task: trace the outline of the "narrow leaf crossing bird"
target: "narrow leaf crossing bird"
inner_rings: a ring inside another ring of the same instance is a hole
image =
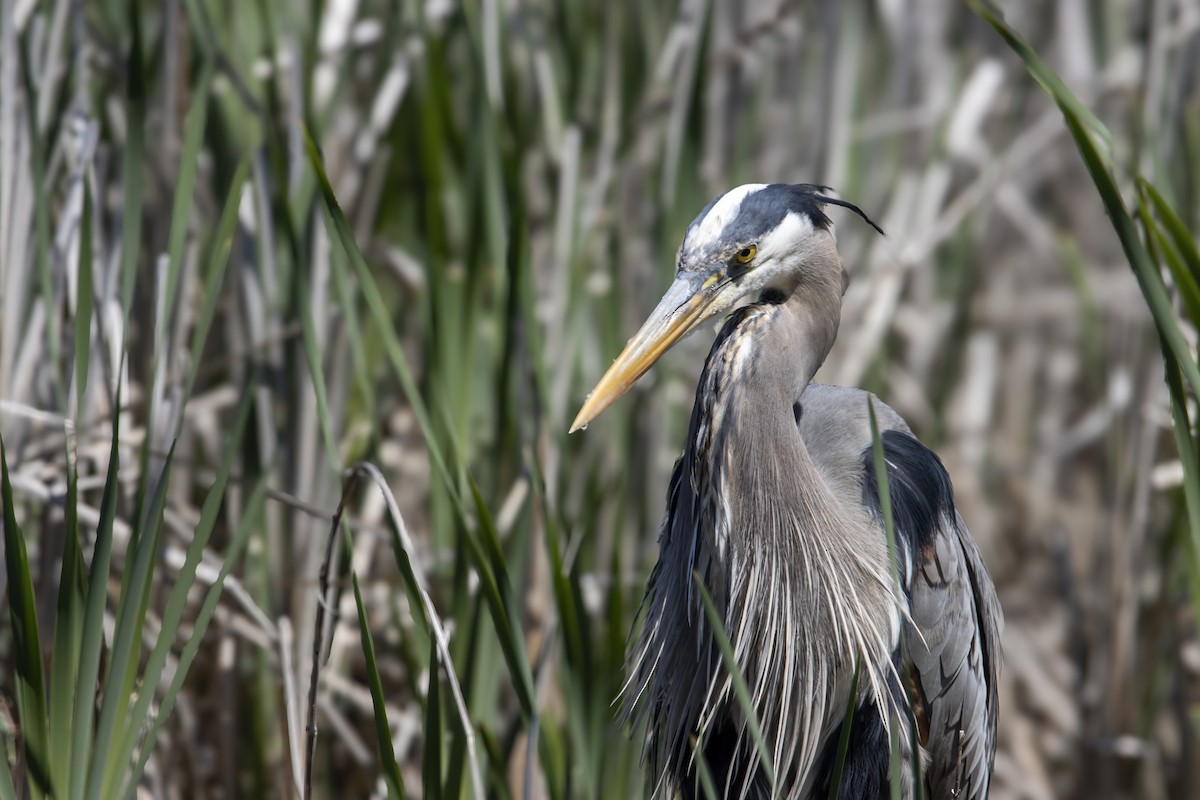
[[[955,505],[950,480],[939,458],[916,439],[900,415],[865,391],[810,382],[832,348],[839,327],[844,275],[827,206],[847,207],[878,229],[859,209],[813,185],[753,184],[732,189],[710,202],[687,229],[668,292],[587,398],[571,429],[581,429],[624,393],[677,341],[717,315],[730,314],[709,353],[699,382],[684,450],[674,470],[659,536],[660,555],[641,607],[641,629],[629,652],[623,704],[633,723],[645,723],[649,780],[655,795],[742,797],[886,798],[896,785],[904,797],[979,798],[987,795],[995,750],[1001,611],[991,579]],[[703,604],[705,592],[713,600],[737,669],[730,670]],[[873,454],[872,407],[886,466],[886,481],[879,481]],[[890,498],[894,551],[885,526],[884,497]],[[747,692],[739,698],[735,678],[739,672]]]

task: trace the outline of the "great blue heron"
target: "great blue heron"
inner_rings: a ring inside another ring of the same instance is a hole
[[[898,571],[893,573],[874,465],[866,391],[809,383],[834,344],[840,318],[843,271],[826,205],[843,205],[870,222],[862,211],[812,185],[756,184],[737,187],[712,200],[689,226],[678,254],[675,282],[588,397],[571,429],[585,426],[633,385],[668,348],[702,323],[752,298],[730,316],[709,352],[698,387],[683,455],[675,467],[659,537],[660,555],[642,604],[642,631],[628,657],[625,705],[635,720],[645,720],[654,794],[676,790],[695,797],[700,754],[721,796],[766,797],[772,792],[692,579],[697,573],[714,600],[746,683],[775,775],[776,797],[828,797],[843,724],[851,723],[840,786],[842,797],[886,797],[893,777],[911,797],[919,773],[924,795],[936,798],[975,798],[987,795],[995,748],[1001,612],[991,579],[955,506],[949,479],[939,457],[919,443],[898,413],[874,399],[890,490]],[[899,775],[891,776],[892,740],[898,741]],[[920,770],[914,772],[913,741],[921,749]],[[850,703],[857,669],[859,691]]]

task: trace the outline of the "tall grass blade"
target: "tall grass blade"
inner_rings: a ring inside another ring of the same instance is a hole
[[[121,381],[121,372],[125,370],[129,352],[130,323],[140,255],[146,155],[145,142],[147,91],[143,48],[141,2],[129,0],[127,10],[130,34],[129,51],[124,65],[126,74],[125,111],[126,121],[125,144],[122,156],[122,221],[120,245],[120,307],[122,311],[120,362],[112,379],[119,385]],[[148,461],[147,454],[151,436],[143,439],[141,464],[143,465],[135,498],[133,520],[141,519],[150,471],[144,468]],[[140,526],[135,524],[131,530],[131,548],[136,541]],[[153,394],[148,399],[150,409],[147,418],[153,419]]]
[[[206,62],[194,91],[189,108],[173,203],[169,237],[166,285],[157,287],[163,302],[157,312],[162,316],[154,320],[153,345],[150,361],[150,375],[159,375],[159,361],[165,355],[169,323],[176,303],[179,278],[182,267],[182,254],[189,226],[212,76],[212,65]],[[151,473],[152,451],[158,437],[148,434],[142,438],[140,457],[141,470],[130,546],[135,549],[143,529],[151,525],[143,513],[146,494]],[[145,415],[152,431],[158,414],[158,381],[152,377],[146,403]],[[127,572],[122,578],[122,592],[128,591]],[[126,678],[132,687],[132,671]],[[132,89],[129,104],[134,104]],[[125,303],[131,302],[132,297],[125,297]],[[124,313],[130,314],[127,304]],[[183,414],[178,416],[182,423]]]
[[[360,635],[365,663],[368,684],[372,699],[377,740],[380,751],[380,765],[388,792],[389,800],[394,800],[405,797],[404,783],[394,753],[390,726],[386,714],[386,703],[377,664],[375,650],[357,574],[352,572],[352,581],[360,628]],[[430,674],[431,688],[437,682],[436,667],[431,667]],[[436,654],[431,663],[436,665]]]
[[[87,587],[83,634],[80,652],[80,663],[74,694],[73,731],[69,783],[72,800],[83,798],[94,734],[95,694],[99,673],[100,656],[104,641],[104,614],[107,603],[107,587],[110,571],[113,531],[119,482],[118,475],[120,459],[119,446],[120,393],[119,383],[112,421],[112,439],[106,481],[103,492]]]
[[[531,462],[530,470],[535,493],[543,508],[545,545],[552,572],[552,582],[559,620],[562,627],[568,656],[572,661],[572,669],[577,672],[585,683],[589,683],[593,666],[587,657],[587,640],[584,632],[588,621],[585,614],[576,602],[571,577],[567,571],[560,545],[559,533],[554,514],[545,495],[543,478],[538,465]]]
[[[481,580],[487,574],[489,586],[488,599],[502,648],[514,680],[514,688],[527,719],[532,719],[536,714],[535,693],[530,665],[523,637],[519,634],[521,628],[507,567],[492,517],[483,499],[478,486],[472,477],[470,487],[479,523],[479,530],[490,558],[490,566],[477,559],[475,566],[480,572]],[[469,548],[473,555],[477,555],[473,548]]]
[[[442,796],[442,702],[440,694],[440,680],[437,667],[439,661],[435,639],[430,639],[430,660],[431,668],[428,674],[428,688],[426,693],[425,714],[425,723],[423,733],[424,746],[423,763],[423,780],[424,796],[430,800],[440,800]]]
[[[144,190],[143,183],[146,158],[145,149],[145,120],[147,95],[145,81],[142,43],[141,4],[135,0],[129,0],[128,11],[131,38],[129,54],[126,61],[126,122],[125,145],[122,158],[121,300],[124,319],[123,329],[127,339],[139,256]]]
[[[1165,263],[1174,281],[1176,290],[1184,305],[1188,318],[1200,321],[1200,288],[1195,275],[1185,263],[1175,244],[1170,240],[1155,219],[1148,199],[1144,196],[1139,200],[1137,211],[1146,235],[1146,243],[1151,256],[1161,264]],[[1166,345],[1165,341],[1160,339],[1160,344]]]
[[[895,537],[894,518],[890,494],[890,484],[885,455],[877,420],[873,398],[868,397],[868,412],[870,431],[872,438],[872,448],[873,466],[877,483],[884,526],[888,547],[890,565],[896,590],[900,592],[899,560]]]
[[[0,800],[18,800],[15,787],[9,766],[5,749],[0,741]]]
[[[75,379],[76,407],[74,411],[77,426],[84,423],[83,417],[86,407],[86,393],[91,347],[91,325],[93,306],[93,268],[92,207],[91,196],[85,170],[83,184],[83,206],[79,236],[79,250],[75,334]]]
[[[1125,208],[1115,183],[1076,120],[1064,114],[1068,126],[1091,174],[1149,307],[1160,334],[1179,365],[1194,396],[1200,396],[1200,372],[1180,327],[1160,273],[1137,234],[1133,221]]]
[[[30,790],[33,800],[58,794],[52,780],[53,771],[47,736],[46,720],[47,708],[45,682],[42,663],[42,653],[30,567],[23,536],[15,518],[15,503],[10,482],[6,450],[0,437],[0,471],[4,526],[5,561],[7,576],[9,613],[12,626],[12,648],[16,671],[16,695],[20,725],[28,774],[31,778]]]
[[[39,276],[45,313],[48,350],[52,381],[57,385],[62,378],[58,371],[61,357],[61,329],[55,309],[56,294],[54,290],[55,273],[51,250],[50,220],[53,203],[47,199],[45,150],[46,144],[36,114],[26,112],[29,156],[34,193],[32,199],[34,218],[36,270]],[[23,37],[19,44],[22,77],[27,109],[36,109],[39,104],[36,71],[31,64],[29,41]]]
[[[203,303],[195,321],[190,352],[190,367],[183,396],[190,397],[214,317],[221,286],[226,272],[235,235],[239,202],[250,168],[250,157],[243,157],[235,169],[223,210],[216,229],[203,282]],[[181,424],[184,415],[180,415]]]
[[[335,471],[338,467],[339,453],[331,415],[325,376],[324,358],[321,352],[312,312],[312,306],[308,283],[309,273],[303,272],[296,276],[296,281],[303,350],[316,402],[316,411],[328,462]]]
[[[1138,234],[1134,223],[1126,208],[1114,179],[1088,130],[1095,131],[1098,124],[1053,72],[1003,19],[979,0],[971,0],[972,7],[990,24],[1023,60],[1028,71],[1049,94],[1059,107],[1067,127],[1091,177],[1145,298],[1160,334],[1178,363],[1194,396],[1200,397],[1200,370],[1192,358],[1160,274]]]
[[[163,514],[175,447],[173,441],[150,499],[146,522],[147,528],[135,537],[131,533],[132,551],[127,553],[125,568],[130,578],[123,582],[123,591],[116,610],[116,621],[111,658],[103,689],[103,697],[91,763],[88,774],[88,798],[114,797],[118,788],[114,783],[119,780],[118,771],[125,766],[112,756],[113,746],[130,709],[130,699],[133,693],[141,643],[141,636],[162,526]]]
[[[185,130],[173,203],[168,244],[168,281],[165,295],[169,304],[175,302],[181,271],[183,251],[190,224],[202,143],[206,124],[210,90],[213,77],[213,65],[206,61],[201,69],[199,78],[192,90],[191,102],[186,117]],[[155,349],[156,358],[162,354],[161,337],[165,336],[167,326],[159,325],[155,332],[158,339]]]
[[[873,398],[868,396],[868,412],[870,432],[872,437],[872,451],[873,465],[888,549],[896,602],[900,603],[905,592],[901,580],[899,552],[896,539],[894,516],[890,493],[890,480]],[[901,715],[897,715],[893,720],[890,733],[891,748],[889,758],[890,793],[893,798],[899,798],[903,793],[904,774],[899,743]],[[903,720],[910,737],[910,747],[913,754],[920,753],[916,726],[912,718],[911,701],[903,710]],[[923,795],[922,763],[920,757],[914,757],[911,762],[914,797],[919,800]],[[902,674],[897,676],[905,686],[910,684],[907,654],[903,650],[903,638],[898,645],[901,649]],[[856,668],[856,682],[859,675]]]
[[[379,470],[372,464],[363,461],[354,468],[354,474],[361,472],[367,474],[384,496],[388,511],[389,527],[392,534],[394,551],[406,580],[410,597],[415,597],[415,608],[421,609],[419,617],[430,637],[436,642],[438,658],[429,664],[430,672],[435,671],[439,664],[444,668],[447,684],[454,702],[460,731],[465,740],[474,797],[480,800],[485,796],[475,744],[475,734],[450,652],[447,634],[425,585],[424,576],[417,571],[407,554],[413,547],[394,496]],[[480,576],[485,585],[489,574],[481,569]],[[477,563],[482,563],[482,555],[476,552]],[[494,580],[491,589],[497,591]],[[498,621],[495,610],[492,618]]]
[[[776,778],[769,749],[765,741],[749,689],[745,681],[719,613],[699,573],[693,571],[693,580],[703,604],[706,616],[714,639],[719,649],[748,729],[756,746],[758,756],[770,783],[772,796],[776,796],[777,788]]]
[[[1002,15],[989,0],[969,0],[969,4],[973,10],[995,28],[1001,37],[1022,60],[1030,74],[1057,103],[1065,115],[1077,120],[1081,128],[1091,132],[1104,143],[1106,157],[1101,160],[1106,164],[1110,163],[1113,146],[1113,138],[1105,125],[1085,106],[1077,98],[1053,70],[1046,64],[1032,47],[1004,19]]]
[[[66,455],[67,490],[65,500],[65,519],[64,546],[58,592],[51,673],[50,718],[50,739],[55,749],[55,767],[60,776],[60,784],[57,788],[59,797],[69,797],[71,790],[70,786],[73,739],[74,690],[77,682],[85,613],[84,594],[86,589],[83,558],[80,544],[78,520],[78,476],[74,437],[68,436]]]
[[[360,401],[365,405],[365,417],[373,422],[377,417],[375,395],[371,381],[371,370],[363,339],[356,298],[349,276],[344,250],[333,253],[331,275],[337,302],[340,307],[350,349],[355,383]]]
[[[67,429],[66,462],[67,483],[63,561],[61,566],[55,630],[54,656],[51,668],[50,734],[56,748],[56,765],[61,776],[60,797],[70,797],[72,793],[75,697],[80,664],[86,610],[85,605],[86,579],[78,526],[78,476],[75,432],[82,424],[86,406],[88,371],[91,355],[91,326],[93,303],[93,240],[92,205],[87,173],[84,169],[82,184],[83,205],[79,233],[79,249],[75,329],[75,422]]]
[[[839,800],[841,793],[845,762],[849,747],[849,743],[858,699],[858,691],[862,662],[861,655],[856,660],[855,669],[840,732],[828,797],[831,800]]]
[[[697,745],[694,751],[695,757],[697,780],[703,796],[707,800],[716,800],[720,797],[711,770],[700,745],[701,740],[697,739]]]
[[[896,725],[892,725],[889,730],[890,753],[889,758],[889,797],[893,800],[901,800],[902,796],[901,782],[899,778],[900,764],[900,730]]]
[[[195,582],[196,572],[212,534],[225,494],[233,464],[241,449],[242,439],[253,404],[254,390],[252,385],[244,390],[217,474],[201,508],[200,518],[162,616],[158,638],[142,672],[141,690],[119,736],[119,742],[113,754],[112,763],[120,768],[130,762],[136,742],[149,716],[150,706],[160,682],[168,655],[177,637],[190,590]],[[133,775],[131,779],[135,782],[141,776]]]
[[[310,164],[316,175],[319,189],[328,214],[327,220],[333,223],[333,236],[355,269],[361,291],[384,344],[387,354],[424,437],[433,464],[462,513],[466,511],[457,492],[439,442],[435,436],[428,412],[392,324],[390,313],[378,289],[354,238],[353,232],[338,202],[325,171],[318,149],[309,132],[305,129],[305,144]]]
[[[130,776],[131,784],[127,789],[124,796],[128,796],[143,772],[157,740],[158,735],[172,711],[177,697],[198,651],[221,596],[226,578],[241,556],[252,533],[262,526],[262,510],[267,488],[267,473],[256,480],[242,516],[231,540],[223,563],[216,579],[210,588],[192,626],[192,633],[180,654],[176,670],[170,685],[163,693],[157,714],[142,743],[139,759]]]
[[[1171,240],[1187,268],[1195,284],[1200,284],[1200,250],[1197,246],[1196,240],[1176,211],[1166,201],[1155,186],[1139,176],[1137,183],[1139,192],[1152,208],[1170,235]],[[1200,321],[1200,316],[1192,314],[1192,321]]]
[[[484,628],[483,597],[476,592],[472,598],[467,597],[467,588],[465,578],[456,589],[462,605],[456,604],[455,618],[467,621],[465,628],[452,644],[461,647],[465,644],[465,654],[455,654],[456,663],[461,665],[457,677],[463,688],[463,698],[468,707],[473,707],[473,701],[480,693],[477,683],[483,670],[495,664],[481,634]],[[465,735],[451,738],[445,769],[446,778],[441,796],[451,798],[461,797],[466,772],[467,742]],[[465,574],[465,562],[460,562],[457,571]],[[497,673],[487,677],[500,678]]]
[[[1164,347],[1165,377],[1169,393],[1174,435],[1179,456],[1183,469],[1183,487],[1189,536],[1190,560],[1193,570],[1200,564],[1200,454],[1197,450],[1188,411],[1187,396],[1183,386],[1178,365],[1165,356]],[[1193,583],[1192,600],[1195,611],[1200,615],[1200,592]]]

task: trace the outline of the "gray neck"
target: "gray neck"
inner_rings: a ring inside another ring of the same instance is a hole
[[[705,371],[711,383],[697,400],[697,405],[709,399],[712,431],[706,463],[693,465],[700,471],[711,469],[708,479],[728,498],[729,545],[733,556],[769,552],[788,565],[798,565],[811,580],[799,581],[799,591],[823,592],[822,571],[834,558],[844,563],[861,544],[854,527],[869,523],[860,503],[846,503],[844,495],[833,492],[817,468],[796,423],[793,408],[826,357],[836,337],[840,312],[840,285],[803,284],[783,304],[759,304],[741,312],[731,322],[734,327],[715,344]]]
[[[795,423],[793,408],[828,354],[836,338],[840,316],[840,281],[835,280],[806,280],[795,285],[784,303],[757,303],[738,310],[722,329],[708,356],[698,389],[685,459],[693,474],[693,484],[720,486],[735,505],[731,517],[736,520],[759,520],[764,514],[795,513],[810,531],[811,517],[838,518],[846,516],[818,472]],[[781,530],[781,525],[754,525],[748,535],[761,540],[763,531]],[[791,547],[795,537],[789,535],[786,542],[771,543]]]
[[[711,351],[693,417],[693,433],[709,440],[692,439],[685,460],[701,498],[711,493],[720,500],[711,508],[714,552],[708,552],[706,582],[724,610],[725,623],[749,686],[784,702],[758,709],[774,750],[775,763],[803,784],[847,699],[852,663],[860,652],[871,653],[868,663],[889,664],[894,624],[886,545],[861,503],[848,502],[824,481],[795,423],[792,408],[826,357],[836,336],[840,306],[840,283],[801,285],[782,305],[754,305],[735,314]],[[884,675],[866,675],[864,690],[882,699]]]

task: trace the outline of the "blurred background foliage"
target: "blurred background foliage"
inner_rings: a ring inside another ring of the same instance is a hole
[[[63,796],[238,797],[296,797],[310,764],[313,796],[628,797],[642,794],[638,738],[613,717],[624,647],[655,547],[656,529],[709,337],[687,340],[586,433],[565,435],[578,403],[666,287],[683,227],[713,195],[743,181],[822,182],[875,217],[887,238],[833,208],[850,283],[839,342],[818,379],[874,389],[942,456],[998,588],[1007,616],[995,798],[1193,797],[1200,793],[1200,649],[1195,612],[1200,583],[1181,487],[1196,463],[1179,459],[1156,327],[1061,113],[993,28],[955,0],[851,1],[293,0],[2,0],[0,22],[0,426],[8,471],[0,649],[0,783]],[[1106,151],[1126,197],[1145,175],[1193,232],[1200,223],[1200,4],[1195,0],[1012,0],[1002,13],[1112,133]],[[333,541],[327,600],[319,605],[323,557]],[[315,641],[323,668],[312,701],[308,693]],[[310,705],[319,732],[309,761],[305,731]],[[1185,305],[1178,323],[1190,347],[1197,338]]]

